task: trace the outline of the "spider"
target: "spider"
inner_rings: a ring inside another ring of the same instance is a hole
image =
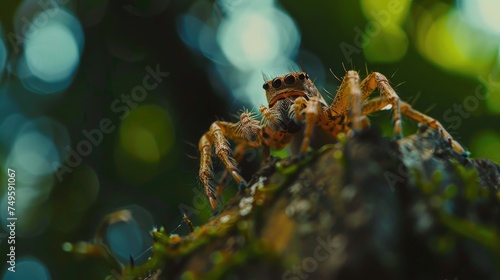
[[[361,82],[358,72],[350,70],[346,73],[331,104],[328,105],[306,72],[292,72],[268,81],[263,84],[269,107],[261,106],[259,110],[263,117],[260,123],[250,111],[243,111],[238,122],[234,123],[222,121],[216,121],[211,124],[209,131],[204,134],[199,141],[200,161],[199,177],[203,185],[211,207],[215,214],[218,209],[218,198],[221,193],[221,189],[214,190],[212,179],[211,164],[212,150],[224,165],[226,170],[240,186],[246,186],[246,182],[237,170],[237,162],[242,156],[247,148],[263,148],[263,161],[270,155],[270,148],[281,149],[292,141],[301,141],[298,152],[302,155],[306,153],[309,145],[314,128],[318,127],[334,138],[341,132],[348,133],[366,128],[370,125],[366,115],[383,109],[391,104],[395,138],[402,138],[401,113],[418,122],[439,130],[441,134],[449,143],[454,150],[466,157],[469,155],[460,144],[456,142],[438,121],[414,109],[407,103],[402,101],[390,85],[387,78],[382,73],[372,72]],[[380,97],[367,99],[376,88],[380,89]],[[232,158],[228,138],[237,144]]]

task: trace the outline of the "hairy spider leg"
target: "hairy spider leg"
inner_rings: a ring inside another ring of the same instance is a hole
[[[247,146],[243,144],[239,143],[235,148],[233,152],[233,158],[235,161],[238,166],[239,164],[243,158],[245,152],[247,148]],[[217,184],[217,193],[218,197],[221,197],[223,191],[224,191],[225,187],[224,185],[226,180],[229,173],[227,169],[224,169],[223,172],[220,177]]]
[[[199,177],[209,201],[209,204],[214,212],[217,208],[217,197],[215,193],[214,194],[214,189],[211,181],[212,171],[211,157],[212,153],[212,144],[210,140],[209,141],[209,136],[205,134],[201,138],[199,142],[200,160]]]
[[[200,165],[199,176],[204,188],[211,207],[214,212],[218,210],[217,202],[218,198],[215,192],[212,182],[211,155],[213,145],[216,155],[223,164],[228,172],[239,185],[246,185],[246,180],[238,173],[236,161],[230,156],[231,150],[228,139],[247,146],[253,147],[261,146],[260,127],[256,125],[257,121],[249,123],[243,121],[243,117],[245,113],[242,113],[242,120],[237,123],[232,123],[221,121],[214,122],[210,127],[209,131],[204,134],[200,140],[199,145],[199,149],[201,156],[201,161]],[[252,135],[248,136],[244,131],[248,131],[247,129],[253,131]],[[251,125],[251,129],[246,127]],[[248,139],[243,136],[247,135]]]
[[[311,97],[308,102],[304,98],[300,97],[296,99],[295,104],[305,102],[304,117],[305,124],[302,144],[300,150],[301,155],[304,155],[306,153],[310,143],[313,132],[313,130],[317,123],[320,118],[321,112],[322,114],[320,99],[316,97]],[[302,114],[296,114],[297,117]]]
[[[246,184],[246,183],[242,176],[238,173],[235,160],[230,155],[231,151],[228,140],[226,139],[225,134],[229,138],[236,138],[234,137],[232,126],[235,124],[220,121],[216,121],[210,126],[210,130],[202,136],[199,146],[202,164],[200,164],[199,176],[203,185],[211,207],[214,212],[218,209],[217,202],[218,198],[213,186],[212,179],[211,159],[212,145],[214,148],[217,156],[234,179],[239,184]]]
[[[369,120],[363,116],[361,110],[363,102],[368,98],[368,95],[364,94],[362,90],[363,84],[360,84],[360,78],[358,72],[351,70],[346,72],[346,74],[343,78],[335,96],[329,107],[330,120],[333,120],[333,122],[325,120],[320,123],[323,129],[334,137],[341,132],[350,132],[351,129],[346,125],[352,122],[352,128],[356,131],[358,131],[369,126]]]
[[[401,101],[401,112],[405,115],[418,122],[419,122],[439,131],[444,139],[447,140],[454,150],[461,154],[463,156],[468,158],[469,154],[457,141],[455,141],[452,137],[442,125],[440,122],[412,108],[411,105],[405,102]]]
[[[442,136],[452,146],[454,150],[468,158],[468,154],[465,150],[459,143],[455,141],[442,125],[439,121],[424,114],[412,108],[410,104],[400,100],[396,93],[389,84],[385,76],[379,73],[375,72],[369,75],[361,84],[362,92],[362,98],[368,97],[373,90],[378,87],[381,94],[381,97],[370,100],[363,104],[362,115],[367,115],[374,112],[379,111],[388,105],[392,105],[394,110],[393,112],[394,132],[396,137],[400,138],[402,134],[401,121],[401,113],[416,121],[439,131]]]
[[[390,85],[386,77],[382,74],[377,72],[373,72],[366,77],[361,83],[361,98],[363,103],[362,111],[362,115],[367,115],[367,112],[375,112],[381,110],[388,105],[392,105],[392,116],[394,131],[394,136],[398,139],[402,138],[401,110],[400,99],[394,90]],[[378,87],[381,97],[377,98],[365,102],[370,95]]]

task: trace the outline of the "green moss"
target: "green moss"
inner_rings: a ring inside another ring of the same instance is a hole
[[[223,278],[223,276],[228,274],[228,272],[233,271],[252,260],[265,260],[270,263],[274,262],[278,257],[275,252],[266,246],[259,239],[249,243],[241,249],[233,254],[222,254],[220,260],[216,263],[212,270],[196,279],[219,279]]]
[[[496,229],[492,227],[481,225],[476,224],[471,221],[463,219],[458,218],[442,212],[440,214],[440,220],[451,230],[456,233],[460,236],[468,238],[473,240],[477,242],[487,249],[491,251],[496,257],[499,262],[500,260],[500,232]]]
[[[271,156],[276,157],[282,159],[287,158],[289,157],[289,153],[287,149],[286,148],[284,149],[279,150],[273,149],[271,149]]]
[[[276,170],[281,174],[287,176],[289,176],[296,173],[297,172],[299,168],[298,164],[294,164],[289,166],[283,166],[279,161],[276,165]]]
[[[329,144],[322,146],[319,150],[308,153],[306,157],[297,163],[289,166],[284,166],[280,161],[276,165],[276,170],[280,175],[290,176],[296,173],[303,167],[309,164],[313,160],[317,158],[320,155],[331,149],[335,149],[340,144]],[[343,159],[343,152],[339,149],[334,153],[334,157],[339,159]]]
[[[435,171],[432,175],[431,180],[429,181],[423,179],[423,176],[420,175],[418,170],[414,169],[410,170],[413,174],[413,178],[416,178],[416,183],[419,187],[425,196],[430,196],[435,193],[436,189],[440,186],[443,179],[443,175],[441,171]]]
[[[456,238],[454,234],[443,234],[445,235],[440,235],[434,238],[433,239],[431,243],[433,248],[439,253],[443,254],[447,254],[451,253],[454,249],[456,244]]]
[[[445,189],[443,193],[443,197],[444,199],[449,200],[453,198],[457,195],[458,191],[458,189],[456,185],[452,184],[449,184]]]
[[[480,182],[478,173],[475,168],[467,168],[460,164],[456,161],[452,161],[453,166],[454,166],[456,171],[459,178],[461,178],[464,185],[465,198],[470,202],[473,202],[477,200],[482,192],[479,183]]]

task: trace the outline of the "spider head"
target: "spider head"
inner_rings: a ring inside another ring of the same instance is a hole
[[[268,102],[268,106],[273,113],[275,119],[275,123],[273,129],[277,131],[277,130],[281,129],[289,133],[294,133],[301,129],[302,126],[296,122],[290,111],[295,101],[298,97],[302,97],[308,100],[312,97],[322,97],[307,73],[305,72],[292,72],[285,75],[276,77],[263,84]]]
[[[294,99],[300,96],[304,96],[307,100],[310,97],[319,95],[319,92],[311,80],[309,76],[306,72],[293,72],[282,76],[275,77],[275,78],[264,83],[263,87],[266,93],[266,97],[270,108],[274,106],[277,101],[284,99]]]

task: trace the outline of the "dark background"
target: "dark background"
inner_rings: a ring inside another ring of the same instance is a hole
[[[192,38],[203,35],[209,50],[217,49],[215,35],[198,27],[208,26],[215,32],[234,10],[249,4],[244,1],[96,1],[58,1],[59,7],[78,19],[84,37],[77,67],[67,86],[49,93],[43,93],[26,86],[20,65],[24,51],[22,42],[17,52],[9,36],[23,31],[15,26],[42,9],[36,1],[4,1],[0,6],[0,28],[5,51],[0,51],[0,119],[2,142],[0,157],[2,169],[17,168],[17,216],[20,220],[16,229],[17,274],[5,272],[4,279],[102,279],[113,271],[108,262],[89,256],[83,258],[63,250],[64,242],[90,241],[104,216],[118,210],[129,209],[135,217],[133,221],[108,233],[108,239],[115,239],[116,254],[127,258],[127,252],[143,252],[151,244],[147,233],[153,226],[164,226],[169,233],[186,234],[185,226],[175,229],[182,222],[181,210],[188,210],[195,225],[203,223],[210,215],[197,174],[197,141],[215,119],[234,120],[233,114],[243,107],[256,109],[255,105],[233,95],[249,72],[239,71],[219,50],[211,52],[192,43]],[[359,70],[362,77],[366,75],[365,68],[386,74],[402,99],[411,102],[416,108],[441,121],[461,144],[469,149],[474,157],[487,157],[500,162],[500,136],[498,129],[500,107],[498,77],[498,35],[483,25],[470,24],[464,19],[459,23],[466,27],[456,38],[456,22],[449,20],[444,29],[431,30],[440,21],[459,14],[464,1],[400,1],[408,10],[390,26],[368,40],[366,46],[356,46],[356,28],[363,30],[374,20],[365,2],[282,1],[271,5],[289,15],[299,31],[299,46],[288,54],[289,59],[305,66],[311,76],[317,78],[318,87],[335,93],[338,82],[328,69],[341,78],[345,68]],[[111,133],[104,133],[101,142],[73,169],[58,180],[58,171],[35,176],[35,181],[24,186],[23,176],[28,176],[19,162],[11,162],[13,151],[24,130],[19,127],[37,121],[38,134],[52,139],[61,157],[71,156],[66,147],[77,150],[77,144],[86,139],[82,132],[97,129],[104,118],[108,118],[115,128]],[[122,120],[111,104],[142,83],[147,67],[157,67],[170,74]],[[369,119],[392,138],[389,113],[382,111]],[[251,152],[242,164],[244,176],[249,177],[259,162]],[[6,224],[6,188],[2,187],[2,225]],[[416,130],[415,122],[404,119],[405,134]],[[198,25],[181,25],[186,14],[198,20]],[[360,51],[349,56],[344,55],[342,48],[348,45]],[[260,82],[250,85],[256,95],[264,95]],[[2,256],[8,252],[6,239],[1,239],[0,250]],[[464,113],[454,112],[455,104],[463,106],[471,102]],[[382,11],[392,1],[373,1]],[[7,122],[14,114],[24,117],[22,122]],[[236,189],[229,186],[225,195],[227,200]],[[6,186],[7,174],[2,172],[1,185]],[[146,251],[145,255],[137,257],[138,264],[151,252]],[[215,163],[215,171],[220,171],[220,165]]]

